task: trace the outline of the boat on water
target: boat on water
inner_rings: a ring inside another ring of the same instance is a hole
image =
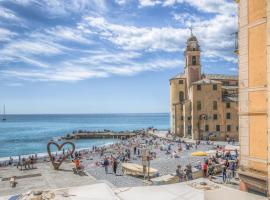
[[[5,104],[3,107],[3,114],[2,121],[6,121],[5,107]]]

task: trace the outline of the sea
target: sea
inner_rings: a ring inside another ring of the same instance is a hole
[[[106,129],[106,130],[119,131],[130,131],[140,129],[145,129],[149,127],[153,127],[161,130],[165,130],[169,129],[169,113],[143,113],[141,114],[54,114],[22,115],[6,115],[6,121],[0,121],[0,158],[12,156],[45,153],[46,151],[48,141],[71,133],[75,130],[81,130],[98,131]],[[82,140],[75,140],[76,149],[90,148],[93,146],[100,146],[110,144],[116,142],[116,140],[110,139],[86,139]]]

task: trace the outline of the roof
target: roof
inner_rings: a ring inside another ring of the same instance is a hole
[[[170,80],[173,79],[177,79],[186,78],[184,73],[180,73],[182,74],[178,74],[172,77]]]
[[[213,80],[207,78],[203,78],[205,79],[202,79],[193,83],[193,84],[197,85],[202,84],[221,84],[221,82]]]
[[[171,200],[225,200],[229,199],[246,200],[267,200],[267,198],[250,193],[230,188],[221,184],[217,184],[208,180],[209,179],[200,178],[195,180],[179,183],[165,185],[149,186],[130,187],[122,188],[111,188],[108,184],[104,183],[96,183],[89,185],[67,188],[53,189],[39,190],[44,193],[43,197],[46,195],[48,198],[52,196],[56,199],[61,200],[89,200],[93,199],[100,200],[136,200],[140,199]],[[32,190],[21,195],[19,199],[30,199],[29,197],[33,194]],[[15,199],[13,194],[12,196],[8,197],[0,198],[3,199]],[[42,196],[36,194],[35,199],[41,198]]]
[[[202,74],[203,77],[203,75],[206,76],[204,77],[208,79],[227,80],[238,80],[238,76],[236,75],[232,75],[220,74]],[[171,79],[175,79],[186,78],[184,73],[179,73],[181,74],[178,74],[172,77]]]
[[[226,96],[228,97],[224,97],[223,100],[227,102],[238,102],[238,97],[236,96]]]
[[[228,90],[236,90],[240,87],[236,86],[222,86],[223,89]]]
[[[198,41],[196,37],[197,36],[191,35],[190,39],[189,37],[187,41],[189,42],[190,41]]]
[[[143,186],[127,188],[116,188],[117,195],[120,199],[127,200],[147,199],[164,200],[164,199],[171,200],[217,200],[215,199],[224,200],[230,199],[245,200],[267,200],[267,198],[253,194],[234,189],[212,182],[207,179],[200,178],[192,181],[185,182],[173,184],[153,186]]]
[[[219,74],[205,74],[206,78],[211,79],[225,79],[223,80],[229,79],[238,80],[238,76],[237,75],[233,75]]]

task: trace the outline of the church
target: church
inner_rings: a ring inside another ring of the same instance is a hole
[[[185,63],[184,72],[175,76],[170,79],[170,121],[171,133],[180,137],[191,138],[195,140],[201,139],[220,140],[225,140],[229,138],[238,140],[238,76],[221,74],[202,74],[200,57],[201,59],[201,51],[199,43],[191,31],[191,35],[187,41],[187,45],[184,53],[185,59]]]

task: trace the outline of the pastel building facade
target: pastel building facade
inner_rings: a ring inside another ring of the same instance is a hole
[[[238,14],[239,18],[238,47],[237,51],[239,55],[239,126],[240,148],[240,164],[239,175],[241,182],[241,189],[246,190],[255,190],[261,192],[270,196],[270,117],[270,103],[269,99],[270,95],[270,36],[270,0],[238,0]]]
[[[219,74],[202,74],[201,65],[201,51],[199,43],[196,37],[192,33],[190,37],[187,41],[186,49],[184,54],[185,58],[185,63],[184,72],[175,76],[170,79],[170,120],[171,132],[177,136],[195,139],[203,139],[224,140],[228,137],[238,140],[238,76]]]

